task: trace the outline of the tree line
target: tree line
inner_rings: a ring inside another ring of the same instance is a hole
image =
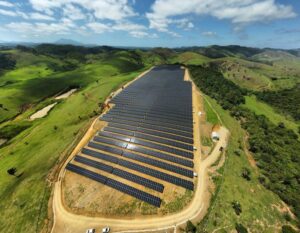
[[[256,93],[257,97],[261,100],[273,106],[280,111],[293,117],[296,121],[300,121],[300,84],[299,84],[294,87],[290,89],[288,89],[277,91],[265,91],[260,93]]]
[[[300,142],[297,135],[293,131],[286,128],[282,122],[276,125],[271,122],[264,116],[259,116],[241,105],[245,100],[244,96],[246,92],[231,81],[224,78],[222,74],[212,65],[206,66],[188,66],[195,84],[206,94],[215,99],[225,109],[229,110],[231,115],[239,121],[241,125],[249,134],[249,142],[250,146],[249,150],[253,153],[261,172],[259,180],[264,186],[279,195],[281,199],[291,206],[295,214],[299,220],[300,214],[300,153]]]

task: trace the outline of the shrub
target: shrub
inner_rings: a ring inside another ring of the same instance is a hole
[[[188,233],[195,233],[196,232],[196,228],[190,220],[188,220],[187,223],[185,231]]]
[[[233,209],[234,209],[236,214],[239,215],[240,215],[242,211],[241,204],[237,201],[233,201],[232,204]]]
[[[236,231],[239,233],[248,233],[248,231],[246,227],[245,227],[241,224],[237,223],[235,227]]]
[[[296,233],[299,231],[294,230],[291,226],[287,225],[283,225],[285,226],[282,226],[282,233]]]

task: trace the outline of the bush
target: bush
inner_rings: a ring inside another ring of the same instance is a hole
[[[242,174],[241,174],[243,178],[249,181],[251,180],[251,171],[247,168],[244,167],[242,170]]]
[[[11,59],[8,54],[1,54],[0,52],[0,70],[3,69],[12,69],[14,68],[16,64],[15,60]]]
[[[296,233],[299,231],[294,230],[291,226],[287,225],[283,225],[285,226],[282,226],[282,233]]]
[[[240,203],[237,201],[233,201],[232,204],[233,209],[234,209],[236,214],[239,215],[241,214],[242,210]]]
[[[31,123],[27,122],[22,122],[20,123],[14,124],[10,124],[6,125],[0,129],[0,132],[1,138],[5,138],[5,139],[9,140],[13,138],[19,134],[23,131],[30,127],[31,127]]]
[[[195,233],[196,232],[196,228],[190,220],[188,220],[187,223],[185,231],[188,233]]]
[[[246,227],[245,227],[241,224],[237,223],[235,227],[236,231],[239,233],[248,233],[248,231]]]

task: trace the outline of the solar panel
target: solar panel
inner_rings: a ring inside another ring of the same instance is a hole
[[[115,175],[131,181],[149,188],[162,193],[164,189],[164,186],[158,183],[142,177],[120,169],[116,168],[114,168],[113,173]]]
[[[136,118],[128,116],[112,115],[110,115],[109,113],[104,115],[101,119],[108,121],[117,120],[115,121],[124,120],[131,121],[146,124],[151,125],[158,126],[170,129],[174,129],[188,133],[190,133],[190,135],[193,131],[193,128],[191,127],[185,127],[174,124],[170,124],[166,122],[157,120],[152,120],[140,118]]]
[[[187,177],[193,178],[193,171],[183,168],[167,163],[161,161],[146,157],[136,154],[130,152],[124,151],[122,156],[128,158],[141,162],[154,166],[170,171],[175,173],[180,174]]]
[[[115,154],[120,155],[122,154],[122,150],[120,149],[109,146],[104,145],[92,142],[90,142],[89,141],[88,146],[95,149],[104,151]]]
[[[168,182],[188,189],[193,190],[193,182],[189,181],[167,174],[163,172],[158,171],[154,169],[143,166],[123,159],[119,159],[113,156],[90,150],[86,150],[84,154],[103,160],[117,164],[118,164],[125,167],[148,175]]]
[[[95,136],[93,139],[93,140],[97,142],[104,143],[116,146],[123,148],[126,148],[127,147],[127,143],[114,140],[113,140],[109,138]]]
[[[74,160],[77,162],[93,167],[106,172],[111,173],[113,172],[113,167],[90,159],[84,158],[86,157],[78,156],[79,155],[75,156]]]
[[[194,164],[193,163],[192,161],[181,158],[163,153],[158,151],[156,151],[146,148],[136,145],[132,144],[128,144],[127,148],[126,149],[137,152],[152,156],[157,158],[161,159],[175,163],[188,167],[190,167],[192,168]]]
[[[188,132],[180,131],[179,131],[175,129],[166,128],[162,126],[157,126],[149,124],[142,123],[140,122],[136,122],[128,120],[112,118],[110,118],[103,116],[101,119],[108,122],[122,124],[132,126],[141,127],[146,129],[155,130],[162,132],[168,133],[176,135],[179,135],[184,137],[193,138],[193,134]]]
[[[187,158],[193,159],[193,153],[166,146],[143,140],[133,137],[124,137],[122,136],[107,132],[99,132],[99,136],[103,136],[106,137],[120,140],[124,140],[124,138],[126,138],[127,142],[130,138],[130,142],[147,147],[152,148],[170,153],[171,153]],[[105,141],[105,143],[111,144],[125,148],[124,145],[120,146],[120,142],[107,140],[105,137],[105,140],[104,140],[98,137],[95,137],[94,140],[97,141],[101,142]]]
[[[160,207],[161,203],[161,199],[153,195],[147,193],[125,184],[107,177],[101,175],[96,173],[80,167],[69,163],[66,167],[66,169],[76,173],[84,176],[101,183],[106,185],[117,190],[141,200],[157,207]]]
[[[159,192],[163,192],[164,186],[156,182],[150,180],[128,172],[122,170],[105,164],[97,161],[93,160],[80,156],[76,155],[74,160],[77,162],[90,166],[109,173],[113,173],[115,175],[131,181],[135,183],[140,184],[144,186]]]
[[[105,128],[107,128],[113,129],[111,128],[123,129],[140,132],[156,136],[165,138],[172,139],[177,141],[181,141],[186,143],[193,144],[193,140],[192,138],[188,138],[183,136],[175,135],[163,132],[150,129],[143,128],[139,127],[131,126],[123,124],[113,123],[109,123],[108,126],[110,126]]]
[[[194,186],[193,182],[176,177],[163,172],[158,171],[141,165],[133,163],[129,161],[124,160],[120,160],[119,163],[119,164],[123,166],[139,172],[145,173],[146,174],[157,178],[168,182],[185,188],[191,190],[193,190]]]
[[[87,155],[100,159],[113,163],[118,163],[118,158],[117,158],[113,156],[109,155],[99,152],[85,148],[83,148],[81,152],[86,155]]]
[[[148,203],[157,207],[160,207],[161,203],[161,199],[155,196],[142,191],[125,184],[122,183],[118,181],[108,178],[107,181],[106,185],[118,190],[122,192],[132,196],[143,201]]]
[[[193,122],[192,120],[182,119],[175,119],[171,117],[167,117],[162,115],[154,115],[138,113],[131,112],[117,111],[111,111],[106,115],[109,116],[113,117],[116,116],[125,117],[141,119],[152,120],[163,122],[169,125],[174,125],[185,127],[189,127],[189,128],[193,126]]]
[[[67,170],[74,172],[81,175],[89,178],[99,182],[103,184],[105,184],[107,180],[107,177],[101,175],[88,170],[80,167],[73,164],[68,163],[66,167]]]
[[[130,136],[134,136],[139,138],[144,139],[155,142],[164,144],[183,149],[193,151],[193,146],[178,142],[166,139],[144,134],[139,132],[133,132],[125,130],[112,128],[110,127],[106,127],[102,130],[106,131],[121,134]]]

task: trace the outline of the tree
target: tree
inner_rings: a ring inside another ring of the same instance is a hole
[[[16,171],[17,173],[17,168],[13,167],[9,169],[8,168],[7,172],[10,176],[11,175],[15,176]]]
[[[195,233],[196,232],[196,228],[190,220],[188,220],[187,223],[185,231],[188,233]]]
[[[248,233],[248,231],[246,227],[245,227],[241,224],[237,223],[235,227],[236,231],[239,233]]]
[[[250,179],[251,181],[251,171],[247,168],[244,167],[242,170],[242,174],[241,174],[243,178],[249,181]]]
[[[233,201],[232,204],[233,209],[234,209],[236,214],[239,215],[240,215],[242,211],[241,204],[237,201]]]

